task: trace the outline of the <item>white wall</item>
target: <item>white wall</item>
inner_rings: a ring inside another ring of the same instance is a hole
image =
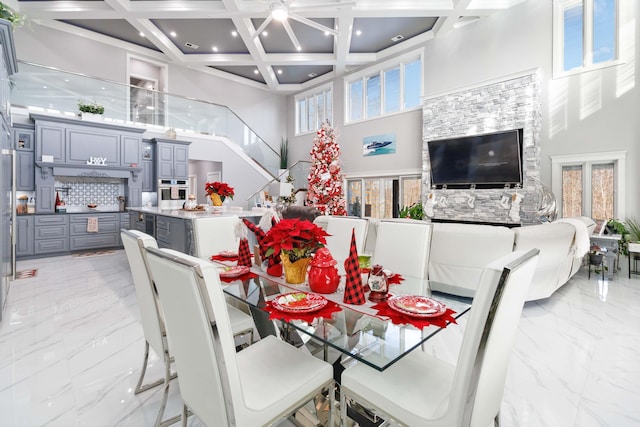
[[[152,52],[139,48],[127,50],[58,30],[31,23],[15,30],[14,34],[17,58],[21,60],[60,69],[128,84],[126,73],[128,52],[144,58],[144,53],[148,51],[150,60],[160,62]],[[168,88],[171,93],[228,106],[234,112],[259,136],[278,151],[281,138],[285,135],[286,111],[286,98],[282,95],[270,93],[266,90],[243,84],[210,74],[179,66],[171,63],[168,67]]]
[[[622,23],[622,49],[627,58],[626,64],[563,78],[552,79],[552,1],[530,0],[507,11],[483,19],[425,43],[425,97],[432,96],[496,80],[508,75],[539,68],[542,73],[542,119],[541,152],[542,160],[541,179],[551,188],[551,155],[627,150],[626,203],[627,211],[620,216],[640,216],[640,195],[634,184],[640,181],[640,150],[638,142],[640,138],[640,94],[638,83],[640,46],[637,27],[640,20],[640,9],[633,0],[621,0],[622,16],[626,21]],[[347,126],[343,126],[343,78],[335,78],[334,82],[334,122],[340,135],[339,142],[343,151],[343,171],[347,174],[358,174],[364,171],[384,173],[390,171],[421,166],[421,113],[412,112]],[[394,132],[398,135],[398,148],[396,154],[370,157],[363,157],[353,146],[360,147],[363,136]],[[289,110],[287,127],[289,142],[290,161],[307,160],[314,134],[295,137],[293,120],[294,102],[291,95],[286,103]]]

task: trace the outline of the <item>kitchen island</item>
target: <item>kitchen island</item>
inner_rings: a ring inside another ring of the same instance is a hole
[[[200,210],[170,209],[160,209],[156,207],[129,207],[129,228],[144,232],[154,237],[157,241],[159,247],[175,249],[181,252],[193,255],[195,252],[194,247],[192,219],[205,217],[234,216],[250,219],[256,223],[266,210],[262,209],[250,210],[236,210],[228,208],[214,211],[210,209]],[[247,237],[252,238],[252,233]]]

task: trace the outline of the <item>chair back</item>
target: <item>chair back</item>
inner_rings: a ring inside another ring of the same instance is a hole
[[[239,246],[239,238],[236,234],[236,227],[240,220],[239,216],[231,215],[229,216],[217,216],[197,218],[192,220],[193,228],[194,254],[196,257],[207,260],[213,255],[225,251],[237,251]]]
[[[141,319],[145,339],[157,354],[162,357],[165,350],[163,337],[165,329],[162,311],[154,287],[146,258],[146,248],[157,248],[157,242],[152,236],[136,230],[129,230],[121,229],[121,237],[133,278]]]
[[[533,249],[526,252],[516,251],[487,265],[483,271],[480,286],[476,292],[464,336],[458,360],[452,391],[449,411],[453,416],[462,418],[455,425],[486,427],[491,424],[500,410],[508,364],[527,292],[537,264],[539,250]]]
[[[326,246],[329,250],[334,258],[338,262],[337,267],[341,275],[344,274],[344,262],[349,255],[352,233],[355,229],[356,242],[358,253],[362,254],[364,250],[368,226],[368,220],[363,218],[339,216],[330,216],[327,220],[327,226],[326,230],[329,235],[326,239],[327,243]]]
[[[430,246],[431,230],[431,225],[425,222],[417,221],[410,222],[381,221],[378,225],[374,252],[372,259],[372,264],[379,264],[395,273],[422,278],[426,278]]]
[[[234,425],[233,391],[239,391],[237,364],[234,343],[225,301],[217,270],[211,263],[174,251],[168,250],[149,249],[147,254],[149,263],[158,291],[159,298],[164,310],[167,334],[177,372],[181,396],[190,409],[207,425]],[[227,389],[232,391],[227,396]]]

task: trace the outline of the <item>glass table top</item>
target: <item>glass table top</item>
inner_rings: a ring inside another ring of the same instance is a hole
[[[338,304],[341,310],[331,314],[330,318],[317,317],[310,321],[297,320],[281,321],[284,326],[284,339],[304,344],[313,351],[323,352],[326,360],[328,352],[332,349],[382,371],[444,329],[432,324],[421,329],[409,324],[395,324],[386,317],[377,315],[377,310],[371,307],[376,303],[368,301],[363,305],[351,305],[342,303],[344,287],[342,283],[335,294],[322,294],[325,298]],[[286,283],[284,279],[270,276],[254,266],[250,270],[258,276],[247,280],[236,280],[229,283],[221,282],[225,293],[249,305],[257,328],[261,335],[275,332],[275,328],[266,310],[266,302],[271,301],[284,294],[295,292],[312,292],[306,284],[294,285]],[[401,294],[427,296],[444,304],[455,312],[452,317],[458,319],[470,310],[472,299],[431,291],[429,280],[403,276],[405,280],[398,284],[390,285],[389,293],[396,296]]]

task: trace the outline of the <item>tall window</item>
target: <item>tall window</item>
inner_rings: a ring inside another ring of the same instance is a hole
[[[597,219],[625,218],[625,185],[624,180],[626,152],[614,152],[610,153],[598,153],[586,155],[552,156],[552,185],[554,194],[559,199],[562,217],[581,216],[586,216]]]
[[[401,207],[408,206],[420,201],[421,195],[421,182],[419,176],[393,176],[389,177],[348,178],[347,183],[347,202],[349,215],[373,218],[392,218]]]
[[[416,108],[421,105],[422,87],[422,54],[413,53],[406,56],[392,60],[352,75],[345,79],[345,92],[347,96],[345,100],[346,122],[352,122],[391,114]]]
[[[295,97],[295,102],[296,110],[295,114],[296,126],[296,135],[314,132],[319,129],[323,122],[328,121],[333,122],[332,93],[331,85],[328,85],[300,94]]]
[[[554,0],[554,74],[558,76],[609,64],[619,59],[618,38],[618,0]]]

